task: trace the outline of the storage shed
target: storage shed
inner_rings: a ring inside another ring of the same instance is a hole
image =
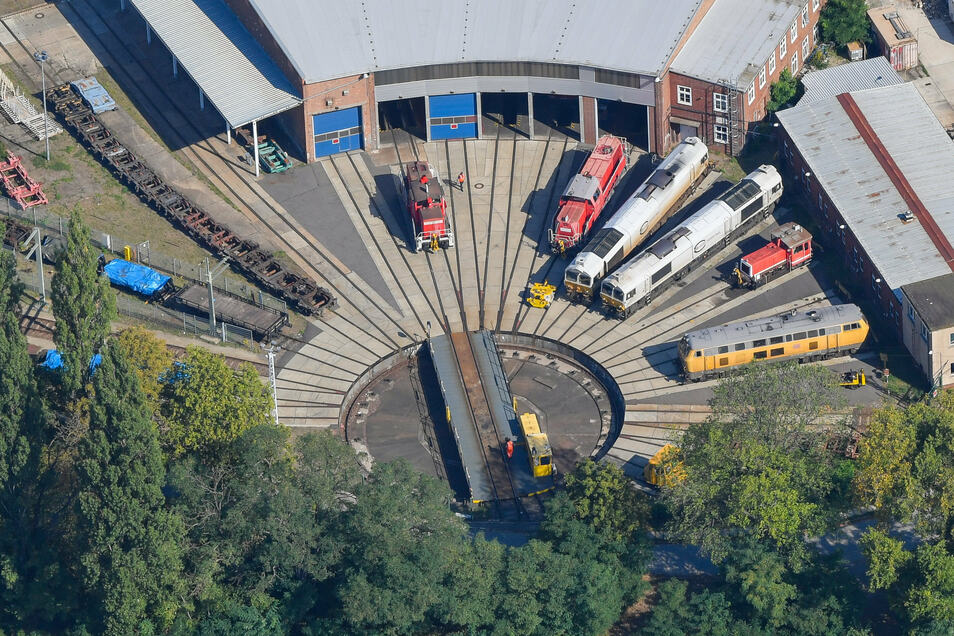
[[[869,9],[868,16],[872,23],[875,34],[884,56],[888,58],[893,68],[899,71],[913,68],[918,65],[918,43],[916,37],[907,27],[894,6]]]

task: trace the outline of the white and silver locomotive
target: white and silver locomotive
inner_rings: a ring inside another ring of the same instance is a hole
[[[679,279],[754,224],[759,219],[765,218],[771,212],[782,193],[782,179],[774,166],[762,165],[716,199],[702,208],[603,281],[600,294],[604,310],[623,319],[640,307],[647,304],[673,281]]]
[[[671,215],[686,195],[691,192],[708,170],[708,148],[698,137],[690,137],[679,144],[654,170],[635,192],[593,237],[586,246],[565,269],[564,284],[568,297],[572,300],[588,300],[592,298],[598,281],[623,260]]]

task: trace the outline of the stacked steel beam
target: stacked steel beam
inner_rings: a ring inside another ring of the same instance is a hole
[[[270,254],[253,241],[239,237],[223,224],[219,223],[165,182],[119,142],[93,112],[68,86],[64,84],[51,90],[50,95],[56,112],[72,132],[108,167],[146,202],[181,228],[207,249],[222,257],[228,257],[235,268],[269,292],[284,299],[304,314],[320,314],[326,309],[334,309],[338,302],[331,292],[314,281],[289,271]]]

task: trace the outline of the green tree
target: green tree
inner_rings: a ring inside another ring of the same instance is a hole
[[[824,502],[832,487],[832,457],[824,445],[828,433],[815,425],[820,416],[838,402],[837,386],[830,371],[822,367],[793,364],[751,364],[719,383],[710,402],[713,413],[704,423],[688,428],[680,443],[686,477],[662,493],[672,515],[670,529],[687,542],[698,545],[717,563],[723,561],[732,549],[733,536],[750,536],[769,543],[795,561],[805,556],[804,536],[820,533],[832,524],[832,508]]]
[[[598,463],[588,458],[577,464],[574,470],[565,477],[567,492],[575,507],[578,517],[614,540],[628,540],[643,527],[649,513],[649,507],[644,496],[633,487],[631,482],[619,467],[610,463]]]
[[[53,609],[52,595],[58,586],[67,595],[66,585],[58,579],[57,554],[50,541],[48,507],[60,499],[47,494],[53,483],[53,473],[44,461],[44,450],[49,440],[44,407],[33,374],[33,364],[28,354],[26,341],[19,328],[19,309],[17,305],[20,289],[14,278],[13,256],[3,250],[0,254],[0,344],[0,630],[29,628],[52,629],[63,616]]]
[[[109,634],[127,634],[142,630],[144,624],[162,628],[170,626],[178,610],[183,591],[180,541],[184,532],[181,519],[166,508],[163,492],[164,469],[155,425],[150,420],[136,376],[117,346],[104,349],[104,361],[93,377],[95,397],[91,410],[89,428],[78,449],[75,519],[75,549],[76,566],[84,591],[84,607],[88,617],[87,628]]]
[[[116,339],[117,344],[121,347],[126,358],[135,370],[148,406],[152,412],[158,411],[160,394],[162,387],[159,378],[171,368],[173,360],[172,355],[165,343],[152,332],[140,326],[131,326],[119,333]]]
[[[111,321],[115,316],[115,297],[106,278],[97,273],[97,253],[90,241],[90,230],[75,211],[70,218],[66,247],[60,257],[56,272],[52,281],[52,309],[55,318],[54,341],[63,356],[62,382],[65,393],[74,398],[90,379],[89,365],[91,358],[100,350],[109,331]]]
[[[820,16],[819,22],[821,26],[822,36],[826,41],[834,42],[841,47],[853,41],[870,42],[869,27],[869,21],[867,15],[868,6],[864,0],[828,0]]]
[[[788,68],[784,68],[780,74],[778,80],[771,85],[770,90],[770,94],[771,98],[766,107],[767,112],[772,113],[777,111],[786,106],[797,95],[799,84],[799,80],[794,77]]]
[[[169,382],[163,412],[168,428],[165,432],[165,443],[174,455],[195,451],[215,454],[222,446],[236,439],[243,431],[270,421],[271,397],[267,388],[250,364],[244,363],[236,372],[227,365],[223,357],[198,347],[190,347],[176,378]]]
[[[376,465],[368,480],[355,489],[355,500],[342,518],[341,532],[348,540],[340,576],[335,587],[341,628],[348,633],[376,633],[389,634],[438,632],[445,619],[437,610],[447,606],[452,596],[466,591],[448,589],[447,583],[466,535],[466,527],[447,509],[451,494],[446,485],[416,471],[402,459],[392,463]]]

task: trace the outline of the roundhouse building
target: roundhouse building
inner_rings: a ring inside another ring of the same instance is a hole
[[[744,143],[749,125],[763,117],[769,87],[783,67],[797,67],[810,47],[822,0],[611,0],[593,6],[567,0],[480,1],[458,0],[415,6],[380,0],[321,4],[303,0],[129,0],[146,21],[147,40],[155,35],[172,52],[174,72],[181,68],[196,81],[201,95],[222,113],[230,130],[274,115],[308,160],[356,148],[374,150],[388,141],[387,128],[410,128],[426,139],[481,137],[494,134],[483,125],[504,124],[533,138],[535,119],[593,144],[602,131],[625,136],[637,147],[663,154],[683,137],[696,134],[710,144],[737,153]]]

